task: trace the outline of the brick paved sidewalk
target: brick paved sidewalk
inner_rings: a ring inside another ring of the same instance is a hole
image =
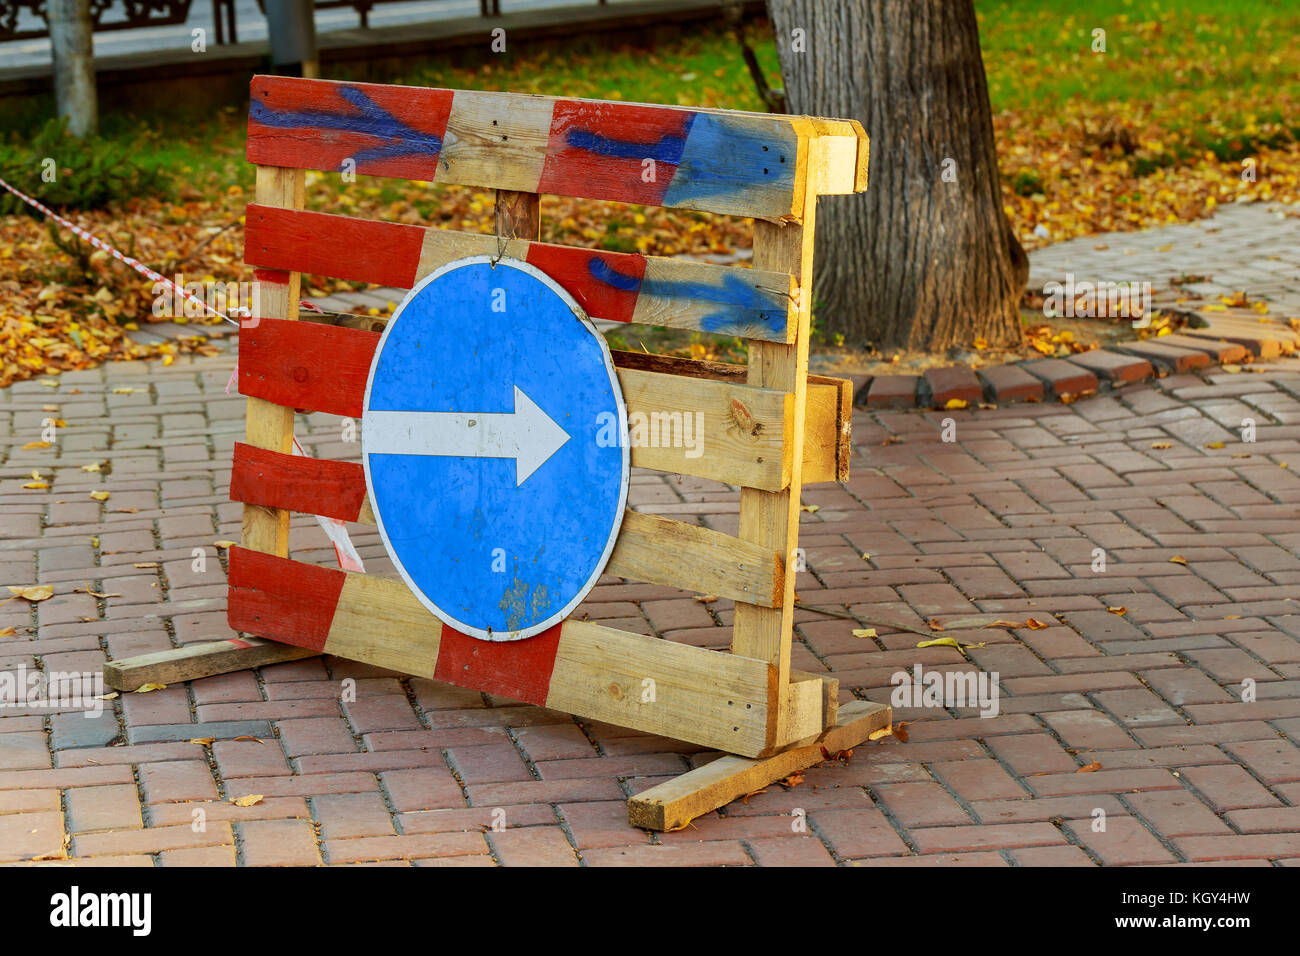
[[[493,863],[620,864],[1107,864],[1300,859],[1300,362],[1290,360],[1263,374],[1179,376],[1076,403],[954,413],[856,413],[854,478],[847,484],[806,488],[803,537],[810,569],[797,583],[802,603],[915,626],[972,617],[1043,621],[1045,628],[984,629],[960,635],[985,647],[915,649],[920,636],[877,624],[877,639],[852,637],[853,620],[800,610],[794,666],[837,674],[846,693],[886,700],[892,674],[913,668],[997,672],[1001,715],[981,720],[974,709],[900,709],[910,737],[861,747],[849,762],[812,769],[801,786],[774,789],[658,837],[625,824],[625,797],[710,758],[697,748],[334,659],[312,659],[121,697],[102,718],[8,710],[0,720],[0,857],[11,862],[66,853],[82,862],[129,864]],[[224,635],[225,574],[212,542],[238,536],[239,507],[225,500],[231,447],[242,428],[242,399],[223,395],[230,355],[163,366],[125,363],[63,376],[58,390],[29,381],[0,393],[9,451],[0,476],[0,581],[54,584],[52,600],[0,606],[0,669],[95,670],[103,661]],[[604,580],[578,613],[630,629],[717,648],[727,644],[733,608],[658,587]],[[643,473],[633,477],[632,505],[736,532],[736,493],[710,482]],[[315,415],[303,443],[318,456],[355,457],[336,420]],[[324,563],[333,557],[311,519],[294,520],[295,555]],[[53,403],[67,422],[55,449],[22,451]],[[355,534],[370,570],[389,568],[373,529]],[[52,491],[20,489],[33,469],[53,478]],[[113,464],[107,477],[78,467],[106,456]],[[339,702],[341,679],[356,679],[356,702]],[[1256,443],[1239,441],[1243,419],[1256,421]],[[956,443],[941,441],[942,418],[956,423]],[[807,811],[808,833],[792,826],[794,808]],[[254,793],[263,800],[245,808],[228,801]],[[193,548],[204,549],[207,570],[196,572]],[[93,488],[113,493],[103,504],[87,497]],[[1240,701],[1249,680],[1256,702]]]

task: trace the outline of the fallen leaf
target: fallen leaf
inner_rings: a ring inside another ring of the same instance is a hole
[[[214,546],[219,549],[226,550],[238,544],[238,542],[229,540],[219,540],[214,542]]]
[[[1232,374],[1240,373],[1242,369],[1241,365],[1231,364],[1226,364],[1221,366],[1222,371]]]
[[[97,697],[94,699],[109,700],[116,699],[121,695],[116,691],[112,691]]]
[[[132,394],[137,391],[134,387],[126,386],[120,386],[112,389],[112,394]]]
[[[21,450],[47,449],[51,447],[53,443],[46,441],[33,441],[25,444],[21,447]]]
[[[968,406],[968,402],[964,399],[952,398],[945,403],[945,410],[954,410],[963,409]]]
[[[1095,772],[1103,768],[1101,762],[1094,762],[1079,768],[1074,772],[1079,773],[1086,773]]]
[[[902,721],[893,727],[894,735],[896,738],[903,742],[908,742],[908,733],[905,728],[907,727],[910,722]]]
[[[877,637],[877,630],[874,628],[863,628],[861,629],[855,629],[851,632],[854,637],[865,638],[873,638]]]
[[[1043,629],[1049,626],[1048,625],[1034,618],[1028,618],[1025,623],[1025,627],[1034,630]]]
[[[143,684],[134,691],[134,693],[146,693],[155,691],[165,689],[167,685],[163,683],[148,682]]]
[[[132,565],[136,568],[141,569],[155,568],[159,567],[158,562],[137,562]]]
[[[89,497],[100,502],[108,500],[111,494],[110,492],[97,490],[89,493]]]
[[[1151,449],[1160,450],[1170,449],[1174,445],[1170,442],[1155,442],[1150,445]]]
[[[90,473],[100,473],[103,462],[94,462],[87,465],[81,466],[80,470]]]
[[[938,631],[944,631],[944,626],[941,622],[934,618],[930,618],[926,623],[931,630]]]
[[[801,505],[800,511],[811,513],[815,513],[819,510],[820,506],[816,505]]]
[[[1173,563],[1185,566],[1189,563],[1187,561],[1184,556],[1179,555],[1175,555],[1169,559],[1169,563]]]
[[[795,787],[805,783],[805,775],[803,770],[797,770],[779,782],[786,787]]]
[[[715,595],[708,594],[710,595],[698,595],[694,598],[698,603],[707,604],[715,603],[719,598]]]
[[[230,802],[235,805],[241,807],[246,807],[255,805],[259,803],[264,799],[263,795],[257,794],[233,798]]]
[[[16,629],[11,626],[0,629],[0,637],[7,637],[12,636],[16,633]]]
[[[39,585],[35,586],[8,586],[8,590],[14,595],[32,602],[38,602],[46,600],[53,596],[54,590],[52,585]]]
[[[1123,616],[1127,613],[1125,606],[1108,606],[1107,609],[1110,613]]]
[[[970,647],[984,647],[986,643],[982,642],[978,643],[960,642],[951,637],[943,637],[936,639],[920,642],[915,646],[918,648],[924,648],[934,646],[950,646],[956,648],[965,656],[965,648]]]
[[[194,738],[187,741],[189,743],[207,747],[214,743],[215,739],[216,738],[209,737],[205,738]]]
[[[1225,443],[1222,441],[1217,441],[1213,442],[1207,443],[1202,447],[1209,449],[1222,449],[1225,447]]]
[[[893,736],[893,729],[891,724],[885,727],[870,733],[868,737],[869,742],[881,739],[888,736]]]
[[[25,483],[21,487],[24,489],[31,489],[36,490],[43,489],[47,489],[51,486],[47,482],[41,481],[33,481]]]
[[[104,599],[112,597],[119,597],[123,595],[116,593],[103,593],[95,591],[88,586],[74,588],[74,593],[85,593],[89,595],[100,599]]]

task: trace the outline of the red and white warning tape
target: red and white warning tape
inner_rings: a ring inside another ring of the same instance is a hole
[[[0,177],[0,186],[93,246],[105,252],[135,271],[171,288],[176,295],[199,304],[207,311],[239,327],[239,321],[210,306],[201,298],[187,291],[172,281],[66,219],[33,198],[23,193]],[[336,519],[314,516],[334,546],[339,565],[345,571],[365,572],[362,561],[351,540],[344,523]],[[305,455],[295,435],[293,439],[294,455]],[[316,312],[323,311],[305,299],[300,305]],[[237,365],[226,388],[227,395],[237,377]]]

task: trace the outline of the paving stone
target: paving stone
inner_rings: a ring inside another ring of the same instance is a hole
[[[1047,390],[1056,397],[1069,396],[1073,398],[1094,393],[1098,387],[1098,377],[1091,371],[1060,359],[1046,358],[1021,363],[1018,367],[1043,381]]]
[[[1143,341],[1130,341],[1118,343],[1113,347],[1120,351],[1143,358],[1164,368],[1177,372],[1184,372],[1206,367],[1210,364],[1210,357],[1201,350],[1186,349],[1164,344],[1152,339]]]
[[[214,721],[195,723],[169,724],[158,724],[139,726],[128,726],[127,739],[131,744],[208,738],[231,739],[238,737],[272,738],[273,734],[269,722],[262,720],[241,721]]]
[[[866,403],[869,408],[878,409],[901,408],[911,408],[915,406],[920,381],[920,377],[915,375],[882,375],[874,378],[869,386]]]
[[[1144,358],[1121,354],[1105,349],[1095,349],[1089,351],[1070,355],[1067,360],[1115,384],[1121,384],[1144,380],[1155,376],[1151,363]]]
[[[951,366],[944,368],[933,368],[925,371],[923,378],[929,389],[933,407],[944,410],[951,401],[963,402],[972,405],[979,403],[983,397],[983,388],[975,373],[965,366]]]

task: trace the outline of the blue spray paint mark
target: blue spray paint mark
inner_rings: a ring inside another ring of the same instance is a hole
[[[648,157],[658,163],[675,165],[679,162],[687,140],[680,136],[664,135],[655,143],[639,143],[606,137],[584,129],[573,129],[567,133],[566,142],[569,146],[599,155],[617,158],[644,160]]]
[[[759,185],[770,188],[793,188],[797,146],[791,130],[789,141],[780,141],[729,118],[710,114],[697,114],[690,130],[681,160],[665,194],[664,205],[689,207],[696,201],[719,195],[741,194]]]
[[[641,286],[642,280],[635,276],[626,275],[618,272],[606,262],[598,257],[593,256],[588,262],[588,271],[595,280],[623,291],[637,291]]]
[[[743,334],[761,328],[774,335],[784,335],[787,325],[787,311],[784,306],[774,307],[773,299],[777,294],[765,293],[734,275],[726,275],[721,286],[680,280],[645,280],[641,286],[641,294],[667,298],[689,298],[718,304],[721,308],[704,316],[700,324],[704,330],[726,334]]]
[[[343,114],[314,111],[278,111],[257,100],[250,103],[250,118],[265,126],[284,129],[334,129],[368,136],[388,141],[385,145],[362,151],[353,157],[359,167],[367,162],[411,155],[426,154],[435,160],[443,145],[443,140],[434,134],[417,131],[376,104],[361,89],[346,85],[340,91],[341,97],[361,110],[360,115]]]

